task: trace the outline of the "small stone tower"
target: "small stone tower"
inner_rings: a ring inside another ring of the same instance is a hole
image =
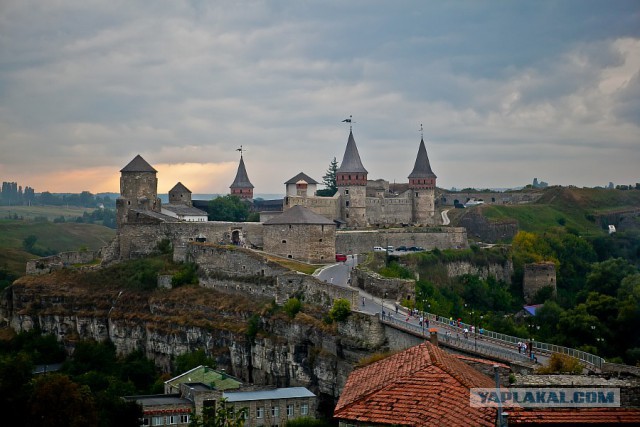
[[[254,187],[249,180],[243,159],[242,152],[241,154],[240,162],[238,167],[236,176],[233,182],[230,187],[231,193],[229,194],[238,196],[241,199],[253,199],[253,189]]]
[[[431,168],[425,145],[423,138],[421,140],[413,170],[408,177],[409,179],[409,188],[411,192],[412,206],[412,222],[416,224],[433,224],[435,213],[435,195],[436,177]]]
[[[366,206],[367,171],[362,164],[351,129],[342,162],[336,173],[336,182],[340,196],[341,204],[340,209],[342,218],[346,223],[348,227],[357,228],[367,226]]]
[[[157,195],[157,171],[138,154],[130,163],[121,170],[120,187],[120,196],[116,201],[118,227],[128,222],[129,210],[146,210],[150,211],[161,212],[161,202]]]
[[[169,204],[180,204],[192,207],[192,192],[187,188],[179,181],[169,192]]]

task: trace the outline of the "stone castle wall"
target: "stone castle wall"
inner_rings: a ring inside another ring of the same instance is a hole
[[[406,196],[406,192],[404,197],[384,198],[374,198],[368,197],[366,200],[366,207],[367,217],[369,224],[408,224],[412,222],[412,211],[413,207],[412,200]]]
[[[284,208],[285,210],[297,205],[300,205],[305,207],[320,215],[332,220],[340,217],[340,201],[337,193],[332,197],[312,197],[290,196],[285,197],[284,204]]]
[[[518,204],[535,202],[537,200],[543,195],[543,191],[533,191],[529,192],[445,192],[440,195],[438,202],[442,206],[454,206],[455,200],[459,203],[463,204],[472,199],[485,201],[483,202],[487,204]]]
[[[351,270],[351,281],[352,285],[357,287],[374,296],[380,298],[385,298],[390,301],[395,301],[400,302],[406,300],[415,301],[415,281],[413,280],[394,278],[386,278],[369,270],[356,267]]]
[[[263,227],[261,223],[243,222],[177,222],[162,222],[155,224],[124,224],[119,230],[119,259],[132,259],[146,256],[156,251],[158,243],[164,239],[170,240],[174,249],[174,258],[178,261],[182,261],[187,243],[203,240],[207,242],[230,244],[237,240],[239,245],[263,247]]]
[[[274,224],[272,225],[264,225],[263,239],[265,252],[310,263],[326,263],[335,261],[335,225],[305,224]]]
[[[532,303],[537,292],[541,289],[548,286],[553,287],[553,294],[555,295],[557,291],[556,282],[556,273],[555,264],[552,262],[545,262],[541,263],[527,264],[524,267],[523,290],[524,298],[526,303]]]
[[[249,250],[241,248],[230,248],[214,245],[194,243],[187,246],[187,259],[196,262],[204,274],[200,281],[203,286],[229,292],[234,292],[274,298],[278,304],[282,304],[290,298],[295,296],[307,302],[331,308],[335,299],[344,298],[351,302],[352,306],[357,303],[358,291],[327,283],[316,278],[305,274],[294,272]]]
[[[72,252],[62,252],[56,255],[27,261],[26,268],[26,275],[32,275],[47,274],[53,271],[77,264],[85,264],[90,263],[100,257],[100,251],[74,251]]]
[[[371,252],[374,246],[386,247],[387,245],[400,246],[420,246],[427,250],[436,248],[442,249],[468,248],[466,231],[464,228],[450,227],[438,227],[426,228],[405,228],[377,230],[336,231],[336,252],[348,254],[355,253]]]

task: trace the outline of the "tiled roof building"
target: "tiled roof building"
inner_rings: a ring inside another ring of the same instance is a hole
[[[334,417],[339,420],[341,425],[396,425],[419,426],[496,426],[496,408],[474,408],[469,405],[469,389],[475,387],[494,387],[493,381],[456,358],[428,342],[426,342],[351,373],[344,388],[334,412]]]

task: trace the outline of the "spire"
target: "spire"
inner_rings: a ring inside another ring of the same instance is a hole
[[[431,178],[435,179],[437,177],[432,170],[430,164],[425,145],[423,137],[421,140],[414,167],[411,173],[408,177],[409,179],[416,178]]]
[[[249,180],[244,163],[242,153],[241,155],[240,162],[237,171],[237,173],[233,182],[229,188],[254,188],[254,187]]]
[[[368,173],[362,164],[355,141],[353,136],[352,129],[350,132],[347,144],[341,165],[337,170],[337,172],[342,173],[362,173],[366,174]]]

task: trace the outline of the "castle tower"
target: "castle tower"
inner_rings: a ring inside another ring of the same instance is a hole
[[[161,202],[157,195],[157,171],[138,154],[134,159],[121,170],[120,187],[120,196],[116,202],[118,227],[127,222],[128,215],[130,210],[149,210],[157,212],[161,212]]]
[[[179,181],[169,192],[169,204],[180,204],[192,207],[192,192],[187,188]]]
[[[230,187],[231,193],[229,194],[238,196],[241,199],[253,199],[253,189],[254,187],[249,180],[243,159],[242,152],[241,153],[240,163],[238,167],[236,176],[233,182]]]
[[[348,227],[365,227],[368,223],[366,215],[366,201],[367,171],[362,164],[351,129],[342,162],[336,173],[336,183],[340,194],[341,212],[341,217],[346,223]]]
[[[416,224],[433,224],[435,219],[435,195],[436,177],[431,168],[423,138],[421,140],[413,170],[408,177],[409,179],[409,188],[411,192],[412,206],[412,222]]]

